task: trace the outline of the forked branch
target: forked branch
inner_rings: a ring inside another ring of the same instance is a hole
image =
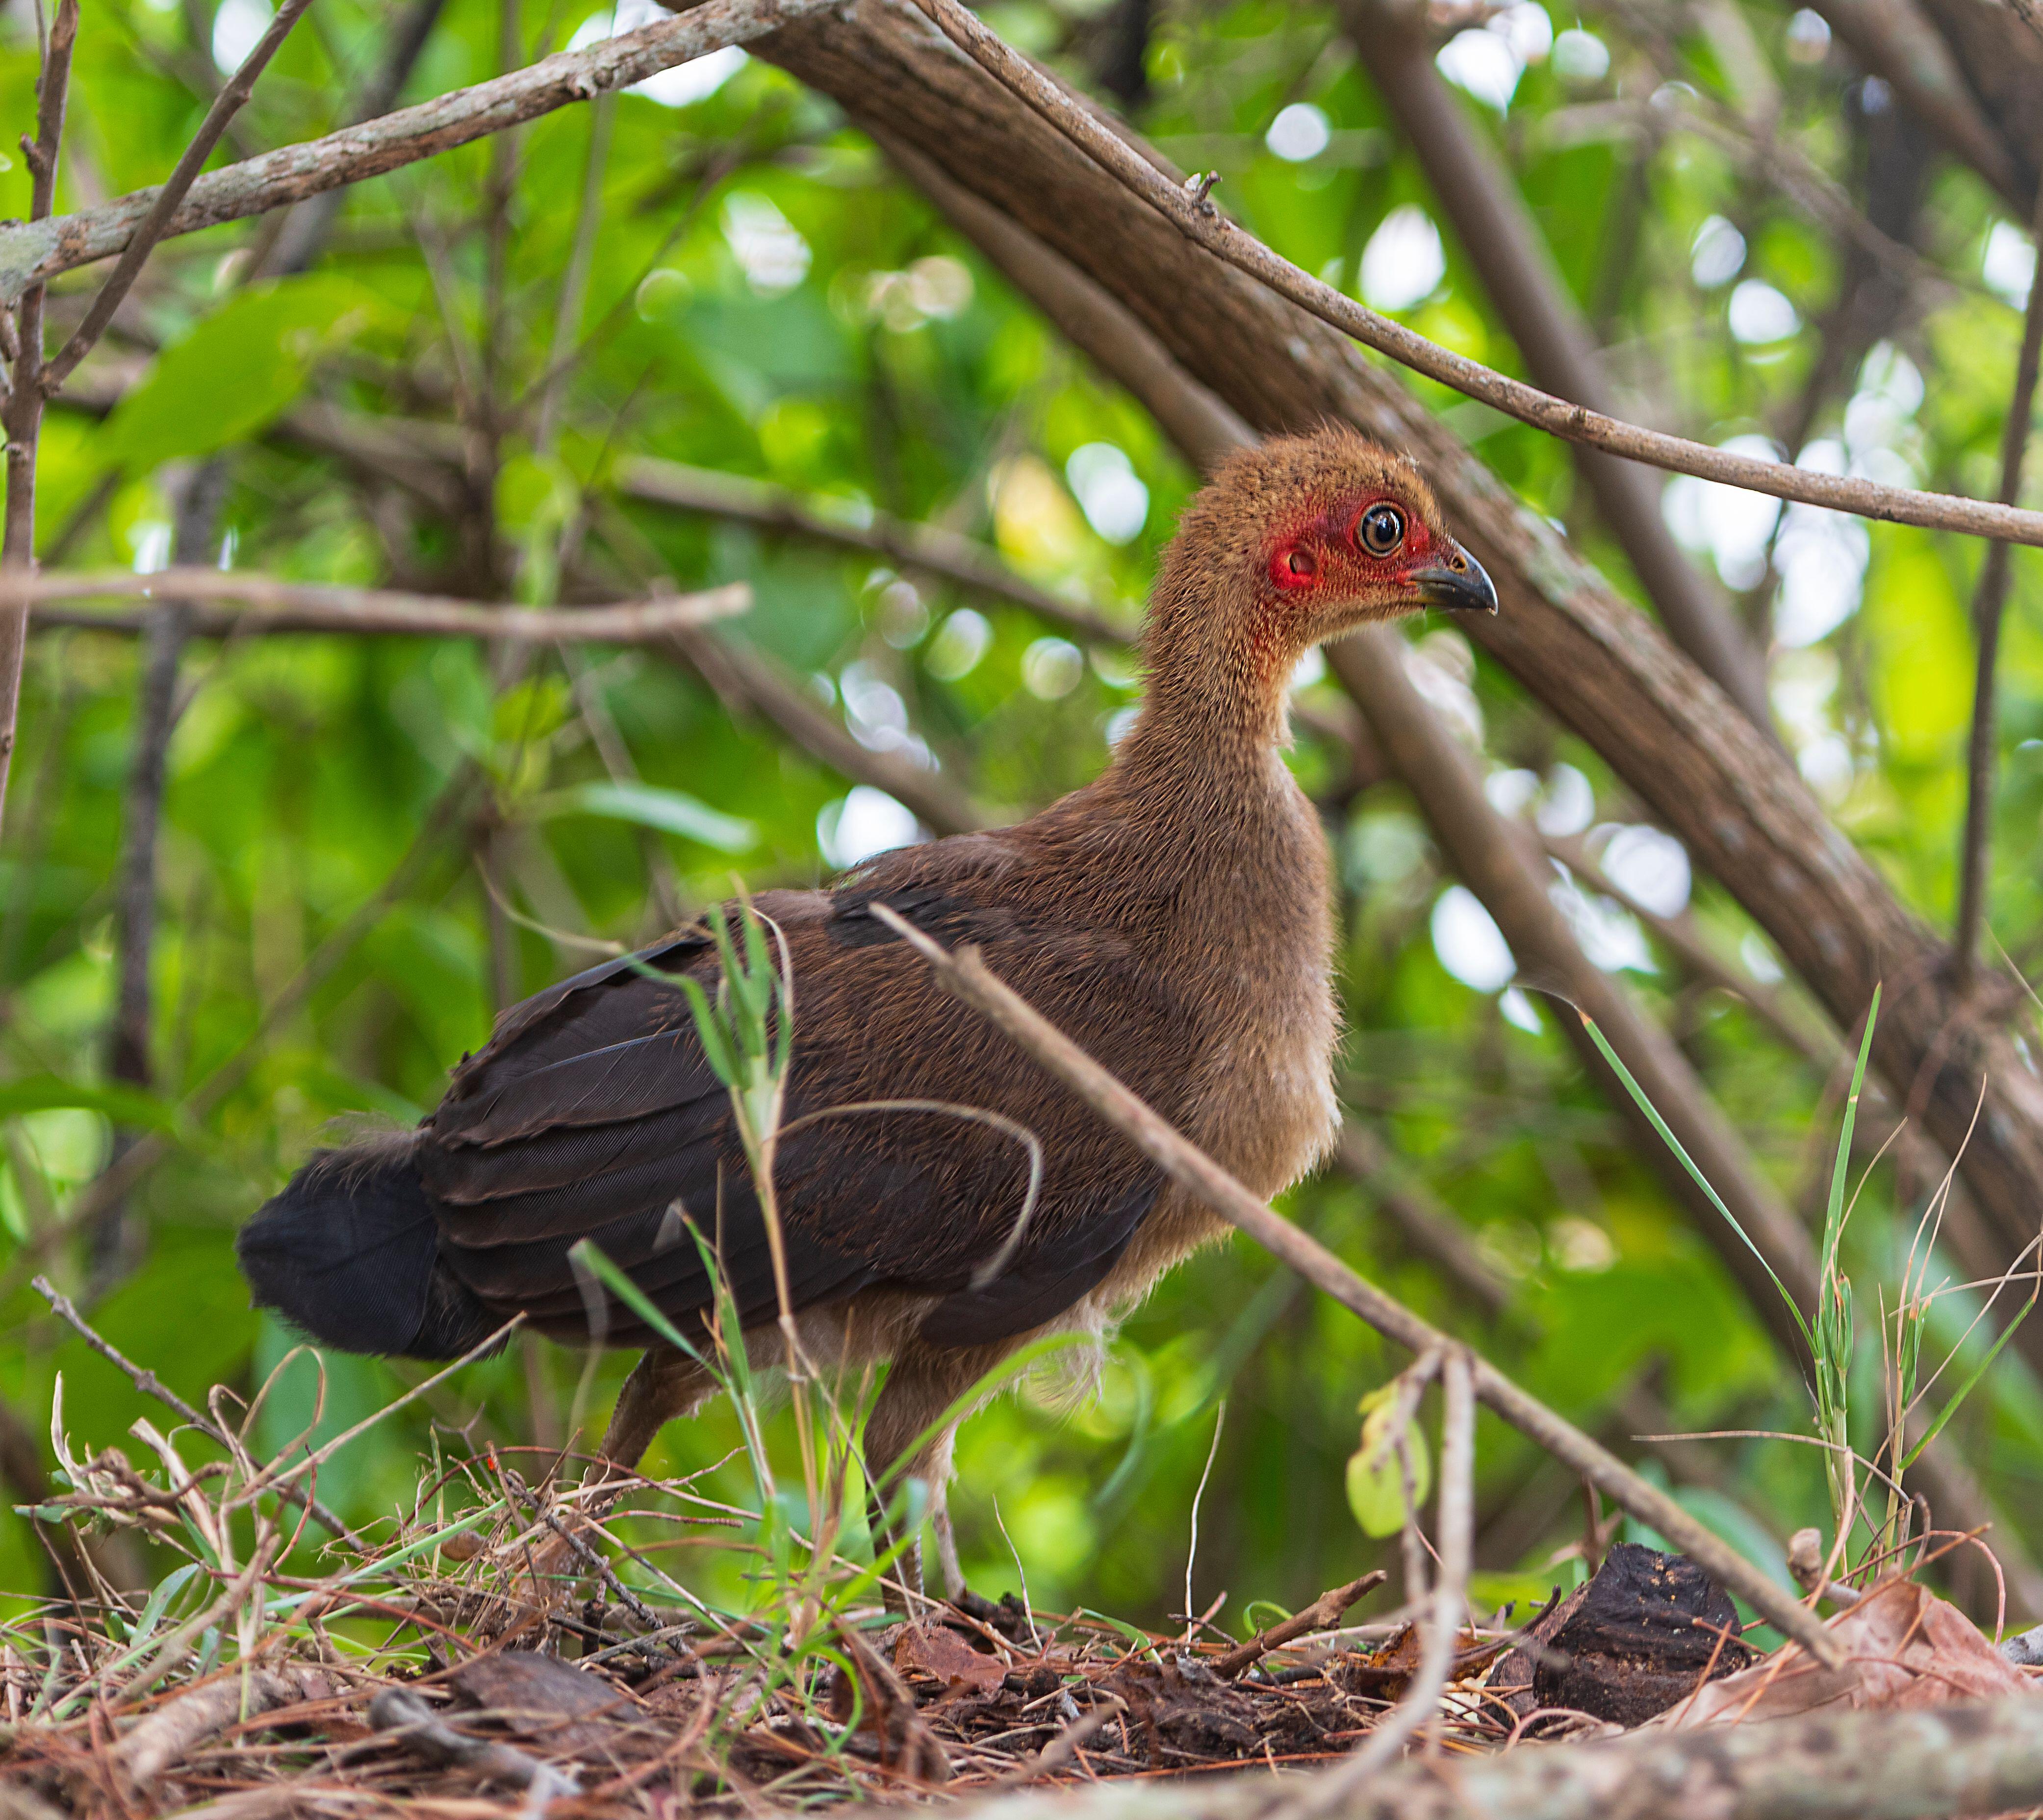
[[[629,86],[654,74],[728,45],[746,43],[838,0],[707,0],[706,4],[579,51],[558,53],[516,72],[323,136],[235,163],[197,178],[162,226],[162,238],[255,215],[378,175],[521,124],[565,105]],[[0,302],[10,301],[31,284],[121,252],[134,239],[163,192],[148,189],[52,220],[0,228]]]
[[[155,192],[148,209],[127,241],[121,258],[62,351],[49,362],[41,381],[46,393],[57,389],[102,336],[231,121],[251,96],[255,82],[310,3],[310,0],[284,0],[259,40],[218,92],[200,126],[167,179]]]

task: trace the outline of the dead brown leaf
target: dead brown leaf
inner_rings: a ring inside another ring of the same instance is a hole
[[[922,1672],[934,1676],[945,1688],[945,1698],[962,1693],[983,1694],[1001,1686],[1008,1669],[999,1658],[975,1649],[953,1630],[939,1623],[925,1627],[910,1624],[903,1629],[894,1649],[895,1667],[906,1672]]]
[[[1847,1662],[1836,1669],[1824,1667],[1792,1642],[1758,1664],[1708,1684],[1656,1722],[1681,1727],[1789,1717],[1836,1704],[1851,1710],[1918,1708],[2024,1692],[2030,1684],[1959,1610],[1913,1581],[1896,1578],[1876,1587],[1857,1604],[1831,1621],[1830,1629],[1849,1652]]]

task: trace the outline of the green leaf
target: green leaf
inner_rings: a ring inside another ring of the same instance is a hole
[[[1409,1508],[1405,1485],[1405,1469],[1390,1425],[1397,1408],[1397,1386],[1390,1384],[1362,1400],[1362,1443],[1347,1464],[1344,1484],[1351,1511],[1366,1534],[1378,1538],[1397,1534],[1404,1527],[1409,1512],[1424,1505],[1431,1486],[1430,1454],[1417,1421],[1408,1418],[1404,1438],[1412,1479]]]
[[[1845,1220],[1845,1194],[1853,1134],[1880,1005],[1880,987],[1876,983],[1870,1004],[1846,1101],[1826,1207],[1823,1257],[1823,1274],[1826,1278],[1834,1270]]]
[[[728,853],[747,853],[757,845],[760,834],[754,823],[724,814],[680,791],[645,784],[593,781],[548,794],[533,806],[541,817],[568,814],[585,814],[629,822],[679,836]]]
[[[1689,1174],[1764,1268],[1792,1316],[1814,1358],[1820,1355],[1816,1339],[1804,1315],[1773,1267],[1677,1138],[1593,1019],[1584,1014],[1581,1021],[1595,1044],[1633,1099]]]
[[[99,1113],[117,1125],[132,1128],[171,1130],[178,1125],[176,1109],[166,1102],[138,1088],[115,1082],[94,1086],[71,1082],[51,1073],[34,1073],[0,1084],[0,1119],[55,1109],[85,1109]]]
[[[317,360],[332,344],[355,335],[384,308],[374,295],[355,282],[329,274],[312,274],[255,285],[217,309],[161,354],[139,385],[123,399],[108,421],[100,445],[102,459],[135,473],[144,473],[167,461],[204,455],[253,436],[282,414],[303,389]]]

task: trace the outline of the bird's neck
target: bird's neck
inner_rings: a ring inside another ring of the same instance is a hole
[[[1254,610],[1202,597],[1199,591],[1171,587],[1167,576],[1153,603],[1143,644],[1148,681],[1143,707],[1117,755],[1117,768],[1131,786],[1164,782],[1176,788],[1200,779],[1220,786],[1254,783],[1269,776],[1278,750],[1289,743],[1288,680],[1297,656]]]

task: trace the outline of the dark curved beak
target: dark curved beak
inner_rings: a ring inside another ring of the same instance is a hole
[[[1494,586],[1484,569],[1474,558],[1456,545],[1450,558],[1440,564],[1412,572],[1407,578],[1424,604],[1455,611],[1498,611],[1498,601]]]

